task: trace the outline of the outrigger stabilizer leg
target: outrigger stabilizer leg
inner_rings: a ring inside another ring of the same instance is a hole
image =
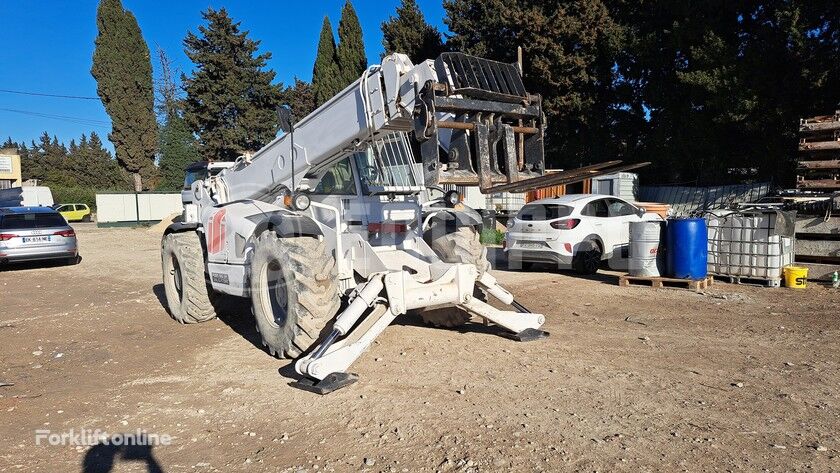
[[[368,348],[373,342],[397,316],[411,309],[452,304],[503,327],[512,333],[508,337],[522,342],[546,337],[548,333],[538,330],[545,320],[544,315],[532,313],[513,300],[513,296],[496,282],[495,278],[486,273],[479,278],[475,266],[454,263],[432,283],[416,282],[407,271],[394,271],[374,274],[352,292],[350,304],[336,319],[331,332],[310,353],[296,361],[294,370],[305,378],[289,384],[294,387],[320,394],[326,394],[356,382],[359,376],[346,371]],[[489,293],[503,302],[514,307],[517,311],[501,311],[471,296],[476,282]]]

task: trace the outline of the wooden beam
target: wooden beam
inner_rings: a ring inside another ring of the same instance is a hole
[[[801,142],[799,145],[799,151],[810,151],[833,150],[840,150],[840,140],[836,141],[809,142]]]
[[[808,216],[797,216],[795,226],[795,230],[797,234],[803,233],[808,234],[822,234],[840,237],[840,217],[829,217],[827,221],[823,216],[816,217]]]
[[[523,193],[541,188],[559,185],[566,185],[582,181],[603,175],[627,171],[643,167],[649,165],[649,162],[631,164],[615,165],[598,169],[580,168],[562,172],[524,180],[508,184],[504,184],[487,189],[481,189],[481,193],[495,193],[500,192]]]
[[[802,161],[798,161],[798,169],[840,169],[840,159],[834,159],[832,160],[820,160]]]
[[[809,132],[830,131],[835,130],[840,130],[840,121],[825,121],[821,122],[803,123],[800,126],[800,132],[806,133]]]
[[[797,182],[797,188],[804,189],[819,189],[840,188],[840,179],[816,179],[812,180],[801,180]]]

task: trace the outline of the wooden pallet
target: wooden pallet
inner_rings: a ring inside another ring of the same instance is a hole
[[[721,279],[733,284],[759,285],[774,288],[779,288],[782,284],[781,278],[769,278],[769,279],[753,277],[753,278],[739,276],[725,275],[720,275],[716,274],[709,277]]]
[[[661,277],[654,277],[623,275],[619,277],[619,286],[626,287],[633,285],[640,286],[646,286],[654,288],[665,288],[663,287],[689,289],[698,292],[702,292],[714,283],[714,278],[708,277],[699,280]]]

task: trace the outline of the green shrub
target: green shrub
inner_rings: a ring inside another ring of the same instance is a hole
[[[501,244],[504,238],[504,233],[496,229],[484,228],[486,229],[482,229],[480,236],[480,242],[483,244],[491,244],[496,245]]]

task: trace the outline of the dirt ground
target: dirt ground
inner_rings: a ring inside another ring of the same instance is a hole
[[[475,323],[454,331],[424,327],[411,318],[400,318],[352,368],[362,379],[348,388],[322,397],[289,387],[291,367],[262,350],[249,313],[231,314],[201,325],[182,326],[170,319],[161,303],[159,235],[143,229],[100,229],[85,223],[77,226],[83,260],[78,266],[26,266],[0,272],[0,381],[14,385],[0,387],[0,471],[86,472],[165,471],[677,471],[730,470],[753,471],[840,471],[840,322],[837,311],[840,292],[814,285],[801,291],[717,283],[703,295],[683,290],[617,287],[615,274],[583,279],[569,273],[495,270],[495,274],[529,309],[545,313],[550,339],[522,344],[496,336],[494,329]],[[135,448],[36,445],[36,429],[60,432],[100,429],[110,434],[141,431],[172,436],[170,445]]]

